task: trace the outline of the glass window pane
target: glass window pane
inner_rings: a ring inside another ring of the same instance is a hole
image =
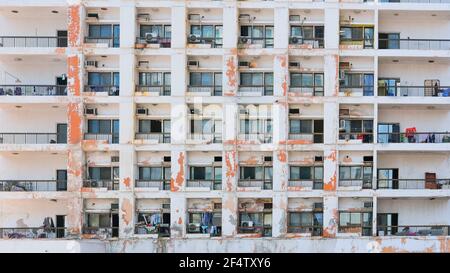
[[[311,168],[312,167],[300,167],[300,179],[308,179],[306,180],[312,179]]]
[[[199,36],[201,36],[201,26],[197,25],[191,25],[191,34]]]
[[[202,73],[201,81],[201,85],[204,86],[212,86],[213,84],[213,73]]]
[[[352,167],[351,168],[351,179],[361,179],[362,177],[361,167],[359,166],[354,166]]]
[[[195,86],[200,86],[201,84],[201,73],[199,72],[191,72],[190,75],[190,85]]]
[[[209,38],[213,38],[214,36],[214,27],[211,25],[206,25],[202,26],[202,37]]]
[[[315,36],[312,35],[314,35],[313,28],[312,26],[304,26],[303,29],[303,38],[306,39],[311,39]]]
[[[301,27],[299,26],[292,26],[291,29],[291,37],[300,37],[301,35]]]
[[[351,176],[350,171],[350,167],[341,166],[339,169],[339,179],[344,180],[349,180]]]
[[[301,85],[301,74],[297,73],[291,73],[290,78],[290,85],[296,87],[300,87]]]
[[[300,167],[295,166],[291,166],[290,169],[290,179],[296,180],[300,178]]]
[[[252,84],[252,74],[250,73],[240,73],[240,84],[246,86],[251,86]]]
[[[312,120],[299,120],[300,122],[300,133],[312,133]]]
[[[264,74],[265,76],[265,86],[273,86],[273,73],[266,73]]]
[[[302,73],[301,75],[302,77],[301,82],[301,86],[304,87],[313,87],[314,85],[314,81],[313,74],[311,73]]]
[[[263,84],[263,74],[261,73],[253,73],[252,76],[252,85],[255,86],[262,86]]]
[[[252,29],[252,37],[255,38],[263,38],[264,36],[264,27],[262,26],[254,26]]]
[[[297,134],[301,133],[300,132],[300,120],[299,120],[294,119],[289,121],[290,125],[290,133]]]

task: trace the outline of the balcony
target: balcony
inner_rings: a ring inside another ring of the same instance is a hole
[[[118,144],[119,142],[119,134],[117,133],[85,133],[84,136],[84,140],[92,140],[105,142],[109,144]]]
[[[188,86],[188,92],[190,92],[195,93],[200,95],[203,94],[211,96],[222,96],[222,86]]]
[[[138,235],[144,235],[155,234],[159,236],[157,237],[170,237],[170,225],[168,224],[155,224],[157,225],[145,224],[141,223],[135,225],[135,234]]]
[[[67,144],[67,134],[63,133],[0,133],[0,144]]]
[[[159,190],[170,190],[170,180],[148,180],[136,179],[135,183],[135,187],[138,188],[155,188]]]
[[[349,86],[346,85],[341,85],[339,88],[339,92],[346,96],[362,96],[373,96],[374,94],[374,86],[372,85]]]
[[[146,140],[156,144],[157,143],[170,143],[171,141],[171,134],[169,133],[141,133],[139,132],[135,134],[135,139],[138,140]]]
[[[288,226],[287,228],[287,232],[290,233],[296,233],[309,234],[312,236],[322,236],[323,230],[323,226],[308,226],[303,225],[299,226]]]
[[[427,179],[429,180],[423,179],[377,179],[377,189],[392,189],[399,190],[420,189],[450,189],[450,179]]]
[[[429,226],[423,225],[403,225],[401,226],[377,226],[377,235],[380,236],[450,236],[450,231],[449,226],[445,225],[427,225]]]
[[[270,86],[266,85],[239,85],[239,89],[237,90],[242,94],[240,95],[251,96],[273,96],[273,85]]]
[[[450,143],[450,132],[409,132],[407,133],[378,133],[378,143]]]
[[[388,39],[384,39],[380,38],[379,41],[379,49],[396,49],[419,50],[450,50],[450,39],[391,39],[393,38]]]
[[[102,47],[107,47],[111,48],[112,47],[116,48],[120,47],[119,38],[113,37],[115,38],[92,37],[85,37],[84,43],[89,44],[102,45]]]
[[[60,85],[0,85],[0,96],[67,96],[67,87]]]
[[[170,48],[171,46],[171,39],[169,36],[168,38],[164,37],[155,37],[150,36],[146,37],[137,37],[136,40],[136,46],[135,44],[136,49],[151,48]]]
[[[171,86],[169,85],[136,85],[136,92],[150,93],[161,96],[170,96],[171,94]]]
[[[250,37],[242,36],[240,37],[239,38],[238,47],[241,48],[273,48],[274,44],[274,38],[254,37]]]
[[[188,188],[193,187],[199,188],[200,187],[204,188],[208,188],[211,190],[222,190],[222,181],[220,180],[204,180],[194,179],[190,179],[188,180],[187,181],[187,186]]]
[[[339,140],[346,141],[344,142],[359,143],[373,143],[373,133],[365,132],[359,132],[357,133],[339,133]]]
[[[88,188],[105,188],[108,190],[119,190],[119,180],[96,180],[91,179],[87,180],[84,180],[83,183],[83,187]]]
[[[4,228],[0,228],[0,239],[46,239],[65,238],[67,233],[66,227],[47,227],[41,226],[43,227],[32,227]]]
[[[238,182],[238,187],[244,187],[259,188],[262,190],[272,190],[272,180],[266,179],[267,180],[249,179],[239,179]]]
[[[340,177],[339,182],[339,187],[355,188],[366,189],[372,189],[372,181],[369,179],[341,179]]]
[[[188,135],[188,139],[197,142],[216,143],[222,143],[222,134],[220,133],[191,133]]]
[[[201,48],[205,47],[206,48],[222,48],[223,39],[220,37],[216,38],[210,37],[202,37],[195,35],[192,34],[187,37],[189,46],[190,45],[194,45],[196,47]]]
[[[104,93],[107,93],[107,95],[112,96],[118,96],[119,94],[119,86],[113,85],[86,85],[84,89],[84,92]]]
[[[322,86],[293,86],[292,83],[289,89],[289,92],[300,95],[301,96],[324,96],[324,87]]]
[[[423,96],[429,97],[433,96],[434,97],[450,97],[450,86],[435,86],[437,87],[429,86],[378,86],[378,96],[406,96],[425,97]]]
[[[244,141],[246,141],[258,143],[272,143],[272,133],[251,133],[247,134],[239,134],[239,140]]]
[[[95,238],[107,238],[118,237],[119,229],[119,227],[91,227],[83,226],[82,231],[83,235],[90,235]]]
[[[324,48],[324,38],[305,38],[293,36],[289,38],[289,44],[302,49],[309,49]]]
[[[289,133],[288,138],[290,140],[297,140],[304,144],[317,143],[323,143],[323,133]]]
[[[0,36],[0,47],[11,47],[15,48],[34,47],[44,48],[61,47],[67,47],[67,37],[59,37],[37,36]]]
[[[288,186],[291,187],[306,189],[318,190],[322,190],[323,188],[323,179],[318,180],[306,179],[289,179]]]
[[[8,180],[6,181],[0,181],[0,191],[5,192],[35,192],[56,191],[67,191],[67,180]]]

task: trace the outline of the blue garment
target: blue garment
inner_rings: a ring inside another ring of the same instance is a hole
[[[161,223],[161,219],[160,214],[152,214],[150,218],[150,224],[153,225],[157,225]]]

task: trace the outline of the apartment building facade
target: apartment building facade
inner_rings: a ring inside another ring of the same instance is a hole
[[[341,0],[310,1],[306,0],[241,1],[177,0],[66,0],[2,0],[0,4],[0,192],[0,251],[105,252],[450,252],[450,78],[450,2],[446,0],[389,1]]]

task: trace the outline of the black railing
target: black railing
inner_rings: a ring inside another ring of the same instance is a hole
[[[165,224],[151,225],[140,224],[135,226],[135,234],[141,235],[154,234],[158,234],[159,237],[170,237],[170,226],[169,224]]]
[[[63,227],[15,227],[13,228],[9,227],[4,228],[0,228],[0,238],[5,239],[48,239],[63,238],[67,236],[67,228]]]
[[[160,190],[170,190],[170,180],[153,180],[137,179],[135,182],[135,187],[140,188],[157,188]]]
[[[450,230],[448,225],[403,225],[401,226],[377,226],[377,235],[380,236],[450,236]]]
[[[147,39],[146,37],[137,37],[136,39],[136,43],[139,44],[146,44],[144,45],[151,44],[159,44],[161,48],[170,48],[171,46],[171,38],[159,37],[152,37]]]
[[[67,141],[66,133],[8,133],[0,133],[0,144],[65,144]]]
[[[157,140],[159,144],[160,143],[170,143],[171,141],[171,134],[169,133],[141,133],[139,132],[135,134],[135,139],[138,140]]]
[[[83,183],[83,187],[88,188],[107,188],[107,190],[119,190],[119,180],[98,180],[91,179],[87,180],[84,180]]]
[[[238,233],[243,234],[260,234],[262,238],[263,237],[271,237],[272,235],[272,227],[270,226],[263,226],[260,225],[256,226],[250,226],[252,227],[246,226],[239,226],[237,227]]]
[[[84,91],[85,92],[106,92],[111,96],[118,96],[119,94],[119,86],[113,85],[86,85]]]
[[[419,50],[450,50],[450,39],[379,39],[379,49],[398,49]]]
[[[10,96],[63,96],[67,95],[67,87],[60,85],[0,85],[0,96],[5,96],[3,95]]]
[[[255,93],[262,96],[273,96],[273,90],[274,90],[273,86],[269,85],[253,85],[249,86],[245,85],[239,85],[239,87],[238,91],[241,93]]]
[[[188,137],[189,139],[194,140],[201,141],[205,141],[209,143],[222,143],[222,134],[220,133],[190,133]]]
[[[208,86],[204,85],[202,86],[188,86],[188,92],[197,93],[208,93],[212,96],[222,96],[222,86],[214,85],[216,86]]]
[[[92,37],[85,37],[85,43],[90,44],[107,44],[109,48],[110,47],[119,47],[120,45],[120,38],[114,38]]]
[[[238,187],[256,187],[260,188],[264,190],[271,190],[273,185],[272,184],[272,180],[266,179],[267,180],[251,179],[239,179],[238,182]]]
[[[119,227],[86,227],[86,226],[82,228],[82,233],[86,235],[95,235],[96,237],[105,238],[118,237],[119,231]]]
[[[238,139],[242,141],[246,141],[264,143],[271,143],[272,141],[272,133],[252,133],[244,134],[240,133],[238,137]]]
[[[274,44],[274,38],[254,37],[248,37],[243,36],[239,37],[239,45],[241,48],[245,48],[246,46],[253,45],[261,45],[262,48],[273,48]]]
[[[49,47],[67,47],[67,37],[59,37],[37,36],[0,36],[0,47],[44,47],[48,48]]]
[[[187,181],[187,187],[203,187],[208,188],[211,190],[222,190],[222,181],[220,180],[204,180],[194,179],[190,179],[188,180]]]
[[[356,140],[360,141],[363,143],[373,143],[373,133],[361,132],[357,132],[359,133],[339,133],[339,140],[346,140],[344,141]]]
[[[450,179],[427,179],[429,180],[423,179],[377,179],[377,189],[400,189],[398,190],[407,189],[450,189]]]
[[[360,187],[363,189],[372,189],[372,181],[367,179],[339,179],[339,187]]]
[[[136,92],[142,92],[157,93],[161,96],[170,96],[171,94],[171,86],[169,85],[137,85],[136,88]]]
[[[323,143],[323,133],[290,133],[288,134],[289,140],[298,140],[303,141],[306,143],[304,144],[315,143]]]
[[[413,132],[411,133],[378,133],[378,143],[450,143],[450,132]]]
[[[292,45],[306,45],[307,47],[318,48],[324,48],[324,38],[307,38],[307,39],[300,37],[292,36],[291,38],[290,36],[289,43]]]
[[[378,86],[378,96],[414,96],[421,97],[425,96],[450,97],[450,86],[391,86],[393,87],[385,86]]]
[[[189,35],[187,38],[189,44],[210,44],[211,46],[211,48],[222,48],[223,43],[223,39],[222,38],[204,37],[200,37],[193,35]]]
[[[310,189],[318,190],[322,190],[323,188],[323,180],[302,179],[289,179],[288,184],[289,187],[312,188]]]
[[[311,236],[322,236],[323,227],[321,226],[316,226],[310,225],[312,226],[288,226],[287,228],[287,232],[290,233],[300,233],[311,234]]]
[[[108,133],[110,134],[94,133],[85,133],[84,138],[86,140],[107,141],[110,144],[118,144],[119,142],[119,133],[113,133],[115,134]]]
[[[289,92],[303,94],[301,95],[310,96],[324,96],[324,87],[322,86],[314,86],[316,87],[310,86],[299,86],[291,85],[289,89]]]
[[[67,180],[2,180],[0,183],[0,191],[7,192],[25,191],[25,192],[48,191],[67,191]]]

